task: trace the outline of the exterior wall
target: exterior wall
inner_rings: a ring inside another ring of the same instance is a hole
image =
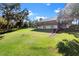
[[[61,26],[60,24],[60,28],[65,29],[70,27],[70,25],[68,24],[64,25],[63,23]]]
[[[46,28],[47,29],[52,29],[52,26],[51,25],[47,25]]]
[[[38,26],[38,29],[57,29],[59,27],[56,25],[44,25],[46,26],[42,25],[44,26]]]
[[[43,29],[43,26],[38,26],[38,29]]]
[[[58,25],[53,25],[53,29],[58,29]]]

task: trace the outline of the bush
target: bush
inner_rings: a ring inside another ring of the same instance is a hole
[[[7,22],[4,18],[0,17],[0,29],[4,29],[7,25]]]
[[[74,25],[70,26],[70,29],[75,30],[79,30],[79,25]]]
[[[60,42],[57,44],[58,52],[61,53],[66,56],[79,56],[79,41],[75,39],[71,41],[64,40]]]

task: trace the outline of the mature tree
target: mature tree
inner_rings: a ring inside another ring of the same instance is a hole
[[[29,13],[27,9],[21,10],[20,8],[20,4],[18,3],[1,3],[0,6],[0,11],[2,12],[2,16],[6,19],[8,23],[7,22],[7,27],[9,30],[11,23],[12,19],[13,20],[17,23],[16,24],[19,28],[22,27],[23,20],[26,18],[27,18],[27,16]]]
[[[76,21],[76,23],[79,22],[79,6],[75,7],[74,7],[72,11],[72,14],[71,14]],[[78,24],[79,26],[79,23]]]
[[[2,13],[3,18],[5,18],[6,19],[8,23],[7,24],[7,29],[11,28],[10,27],[10,23],[11,25],[10,21],[13,19],[14,15],[14,12],[18,10],[19,10],[19,8],[20,4],[16,3],[12,4],[14,3],[1,3],[0,6],[0,10]]]
[[[27,16],[29,13],[27,9],[25,9],[21,11],[16,14],[15,13],[15,18],[17,22],[16,26],[17,25],[20,27],[22,27],[23,22],[25,19],[28,20],[28,16]]]

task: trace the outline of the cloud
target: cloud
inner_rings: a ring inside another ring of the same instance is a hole
[[[49,6],[52,4],[48,3],[45,5]]]
[[[39,14],[37,13],[35,13],[30,10],[29,11],[29,15],[27,16],[35,16]]]
[[[54,10],[55,13],[59,13],[60,12],[60,8],[56,8],[58,9]]]
[[[35,14],[33,12],[29,10],[29,16],[31,16]]]
[[[46,16],[36,16],[35,19],[41,19],[39,18],[45,19],[49,17]]]

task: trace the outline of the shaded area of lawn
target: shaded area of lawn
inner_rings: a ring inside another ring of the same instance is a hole
[[[64,33],[72,34],[77,38],[79,38],[79,30],[75,30],[67,29],[66,30],[62,30],[58,32],[59,34]]]
[[[18,30],[20,29],[11,29],[9,30],[0,30],[0,34],[3,34],[13,32]]]
[[[2,40],[4,36],[5,35],[0,35],[0,40]]]
[[[68,34],[72,34],[77,38],[79,38],[79,32],[71,32]]]
[[[64,39],[64,40],[60,42],[57,44],[58,52],[61,53],[66,56],[79,56],[79,41],[74,39],[75,40],[69,41]]]
[[[6,30],[0,29],[0,34],[3,34],[12,32],[17,31],[23,29],[27,29],[25,28],[18,28],[20,29],[16,28],[12,28],[14,29],[10,29]]]
[[[72,34],[77,38],[79,38],[79,30],[75,30],[67,29],[63,30],[65,29],[61,29],[60,31],[59,29],[57,33],[62,34],[60,33],[65,33]],[[53,32],[53,29],[33,29],[32,31],[40,32],[44,32],[49,33]]]
[[[34,29],[31,31],[42,32],[51,33],[52,31],[52,29]]]

